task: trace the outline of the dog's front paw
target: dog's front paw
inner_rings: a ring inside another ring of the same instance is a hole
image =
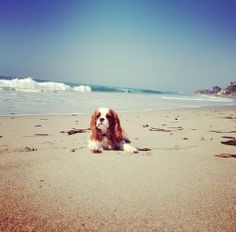
[[[138,149],[134,147],[132,147],[129,152],[132,153],[138,153]]]
[[[100,146],[99,145],[96,141],[89,141],[88,144],[88,149],[94,153],[101,153],[102,151],[102,147]]]
[[[94,153],[102,153],[102,149],[98,148],[94,148],[96,149],[89,149]]]
[[[129,144],[125,144],[123,145],[124,147],[123,146],[124,150],[125,151],[129,153],[138,153],[138,149],[134,147],[133,147]]]

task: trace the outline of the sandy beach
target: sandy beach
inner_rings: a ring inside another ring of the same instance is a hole
[[[134,231],[195,231],[236,231],[236,144],[227,145],[220,142],[234,141],[236,134],[236,106],[226,108],[210,108],[167,110],[160,111],[119,113],[122,126],[133,145],[141,149],[138,154],[128,154],[121,151],[105,151],[100,154],[92,154],[86,147],[90,115],[84,114],[21,116],[10,116],[0,117],[0,231]],[[73,128],[82,129],[79,133],[68,135],[68,131]]]

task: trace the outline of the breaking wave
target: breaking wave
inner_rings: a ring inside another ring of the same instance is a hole
[[[92,90],[90,86],[83,85],[77,86],[72,87],[64,83],[56,82],[38,81],[34,80],[30,77],[29,77],[21,79],[17,78],[9,80],[4,79],[0,79],[0,89],[12,91],[34,92],[46,92],[50,91],[52,92],[65,91],[86,92],[91,92]]]
[[[171,91],[146,90],[142,89],[129,88],[95,85],[81,85],[77,83],[45,81],[37,79],[33,79],[29,77],[25,78],[18,78],[4,77],[0,76],[0,115],[23,114],[30,114],[73,113],[91,113],[95,109],[102,106],[115,109],[119,111],[139,111],[167,109],[184,108],[195,108],[209,106],[236,105],[236,99],[209,96],[189,95],[185,95],[182,93],[178,93]],[[83,93],[89,93],[90,94],[80,94]]]
[[[166,91],[152,90],[132,88],[120,87],[109,86],[97,85],[80,85],[76,83],[66,82],[58,82],[46,81],[38,79],[32,79],[31,77],[21,78],[15,78],[0,76],[0,89],[12,91],[31,92],[50,92],[48,91],[55,92],[61,91],[66,92],[66,91],[83,92],[106,92],[123,93],[127,93],[150,94],[177,94],[178,96],[178,93],[174,91]]]

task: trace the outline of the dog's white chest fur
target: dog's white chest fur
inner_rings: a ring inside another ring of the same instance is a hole
[[[108,138],[105,135],[101,141],[93,140],[89,139],[88,142],[88,147],[91,151],[95,151],[100,152],[102,151],[102,149],[108,150],[112,149],[112,147],[109,142]]]

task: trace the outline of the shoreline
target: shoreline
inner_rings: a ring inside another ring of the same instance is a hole
[[[121,110],[115,111],[118,113],[136,113],[155,112],[167,111],[182,110],[187,110],[202,109],[215,110],[219,109],[232,110],[236,109],[236,104],[232,104],[233,105],[210,106],[198,106],[190,107],[192,106],[186,107],[167,108],[153,109],[135,110]],[[35,116],[54,116],[73,115],[89,115],[93,113],[93,111],[89,112],[91,113],[85,112],[77,112],[67,113],[69,112],[63,113],[54,113],[30,114],[15,114],[15,113],[3,115],[0,114],[0,118],[3,117],[16,117]]]
[[[212,94],[205,94],[193,93],[193,95],[200,96],[211,96],[215,97],[224,98],[234,99],[235,100],[236,99],[236,95],[226,95]]]
[[[20,116],[13,115],[0,117],[0,230],[5,232],[16,231],[53,231],[159,231],[211,231],[233,231],[236,227],[235,216],[236,176],[235,165],[236,159],[232,156],[224,157],[223,155],[235,155],[235,146],[222,144],[222,136],[236,138],[236,106],[218,107],[211,108],[207,107],[139,112],[118,112],[122,127],[134,146],[141,148],[150,148],[150,151],[141,151],[137,154],[128,154],[121,151],[105,151],[100,154],[94,154],[88,151],[87,146],[88,130],[70,136],[66,132],[73,128],[85,129],[89,127],[91,114],[72,114]]]
[[[236,101],[233,99],[225,98],[190,95],[177,95],[145,94],[104,93],[92,92],[88,94],[79,94],[59,93],[36,94],[8,92],[1,92],[0,90],[1,100],[0,114],[9,116],[13,115],[32,114],[39,115],[51,114],[53,115],[71,113],[90,113],[96,108],[102,106],[108,107],[120,112],[127,112],[129,111],[134,112],[167,109],[190,108],[197,108],[205,106],[230,105],[236,105]]]

